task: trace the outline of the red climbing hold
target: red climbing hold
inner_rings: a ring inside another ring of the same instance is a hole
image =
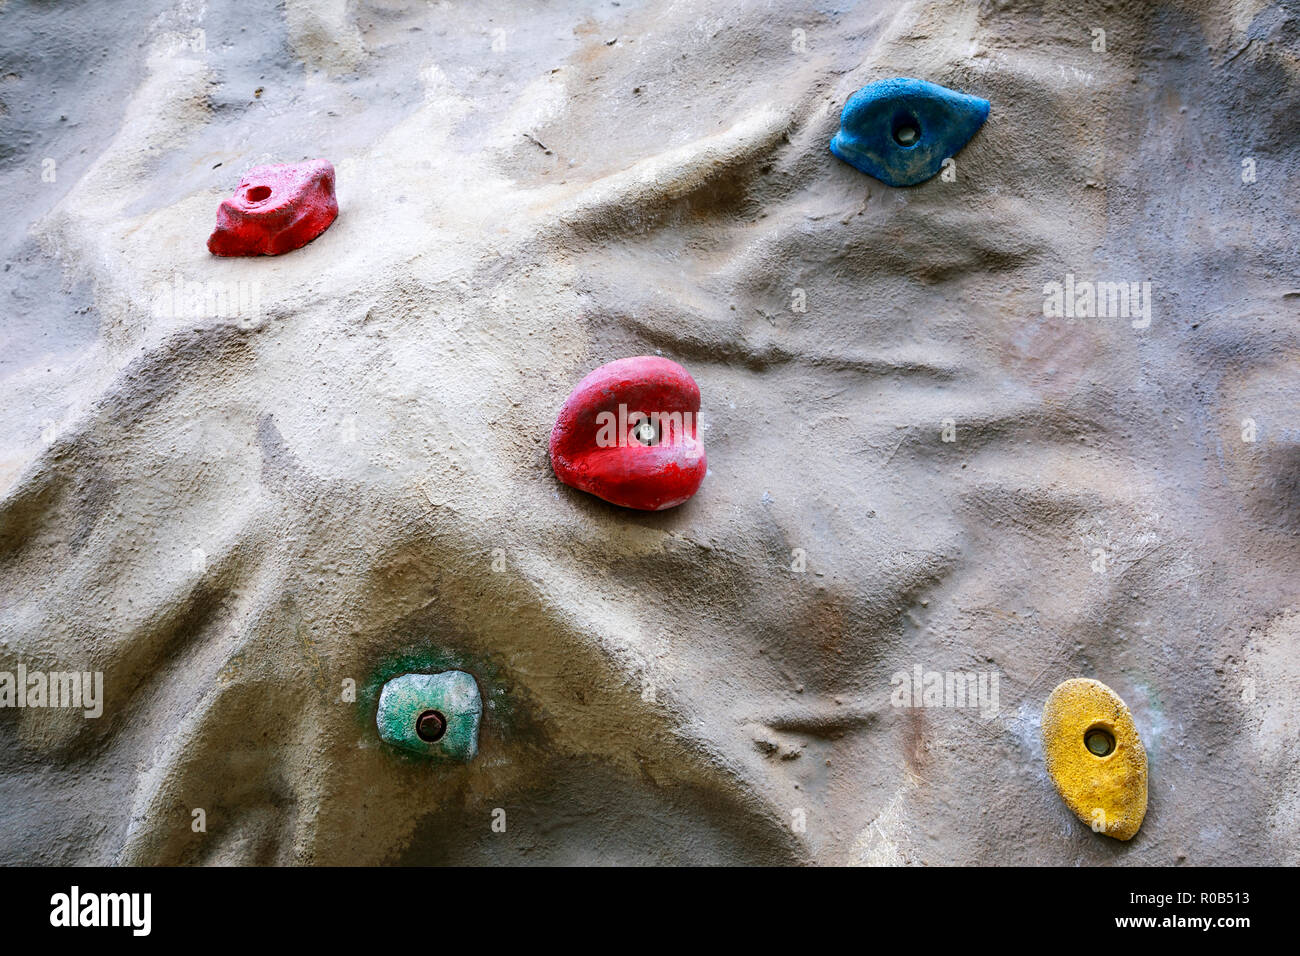
[[[218,256],[278,255],[298,248],[313,240],[329,227],[338,214],[334,167],[326,159],[300,163],[254,167],[247,172],[231,198],[223,201],[218,211],[216,228],[208,240],[208,251]]]
[[[618,360],[594,370],[577,385],[562,407],[550,438],[550,454],[555,475],[564,483],[621,506],[652,511],[663,510],[683,503],[697,491],[707,471],[705,451],[697,433],[700,392],[695,382],[682,366],[661,357],[643,356]]]

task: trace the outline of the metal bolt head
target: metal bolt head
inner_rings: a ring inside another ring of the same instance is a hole
[[[429,710],[420,714],[416,722],[416,732],[420,739],[431,743],[440,740],[446,732],[447,722],[443,714],[435,710]]]
[[[633,431],[633,437],[638,443],[648,446],[657,444],[658,440],[658,430],[653,422],[647,418],[638,422]]]
[[[919,139],[919,129],[913,125],[902,125],[894,132],[894,138],[897,143],[902,146],[907,147],[913,146]]]
[[[1092,728],[1085,733],[1084,742],[1087,749],[1094,755],[1100,757],[1108,756],[1115,749],[1115,739],[1109,732],[1101,728]]]

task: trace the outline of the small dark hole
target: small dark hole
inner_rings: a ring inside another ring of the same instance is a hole
[[[631,434],[632,440],[643,446],[653,446],[658,444],[660,440],[660,430],[658,422],[648,418],[640,420],[632,429]]]
[[[420,714],[416,722],[416,731],[420,739],[430,743],[439,741],[446,732],[447,722],[445,716],[435,710],[429,710]]]
[[[246,196],[249,202],[257,203],[265,200],[270,197],[272,190],[266,186],[256,186],[251,188],[247,191]]]
[[[1084,743],[1089,752],[1098,757],[1104,757],[1110,755],[1115,750],[1115,738],[1108,730],[1098,727],[1094,727],[1085,732]]]
[[[921,135],[920,124],[915,116],[908,114],[902,114],[894,119],[892,134],[896,143],[905,148],[910,148],[916,145]]]

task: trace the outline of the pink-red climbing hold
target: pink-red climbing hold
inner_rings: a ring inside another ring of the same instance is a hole
[[[623,507],[656,511],[680,505],[696,493],[707,471],[707,461],[698,430],[700,391],[692,377],[679,364],[654,355],[622,359],[599,367],[582,379],[563,404],[550,437],[550,453],[554,473],[564,483]]]
[[[326,230],[338,215],[338,206],[335,195],[335,169],[327,160],[313,160],[301,163],[261,166],[250,169],[244,176],[232,197],[222,202],[218,210],[216,227],[208,241],[208,251],[218,256],[278,255],[306,245]]]

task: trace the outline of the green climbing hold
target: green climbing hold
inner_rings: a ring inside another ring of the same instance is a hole
[[[380,737],[394,746],[417,753],[459,761],[469,761],[475,757],[478,747],[478,735],[482,712],[482,703],[478,686],[473,676],[462,671],[447,671],[434,674],[404,674],[389,681],[384,685],[379,698],[376,721]]]

